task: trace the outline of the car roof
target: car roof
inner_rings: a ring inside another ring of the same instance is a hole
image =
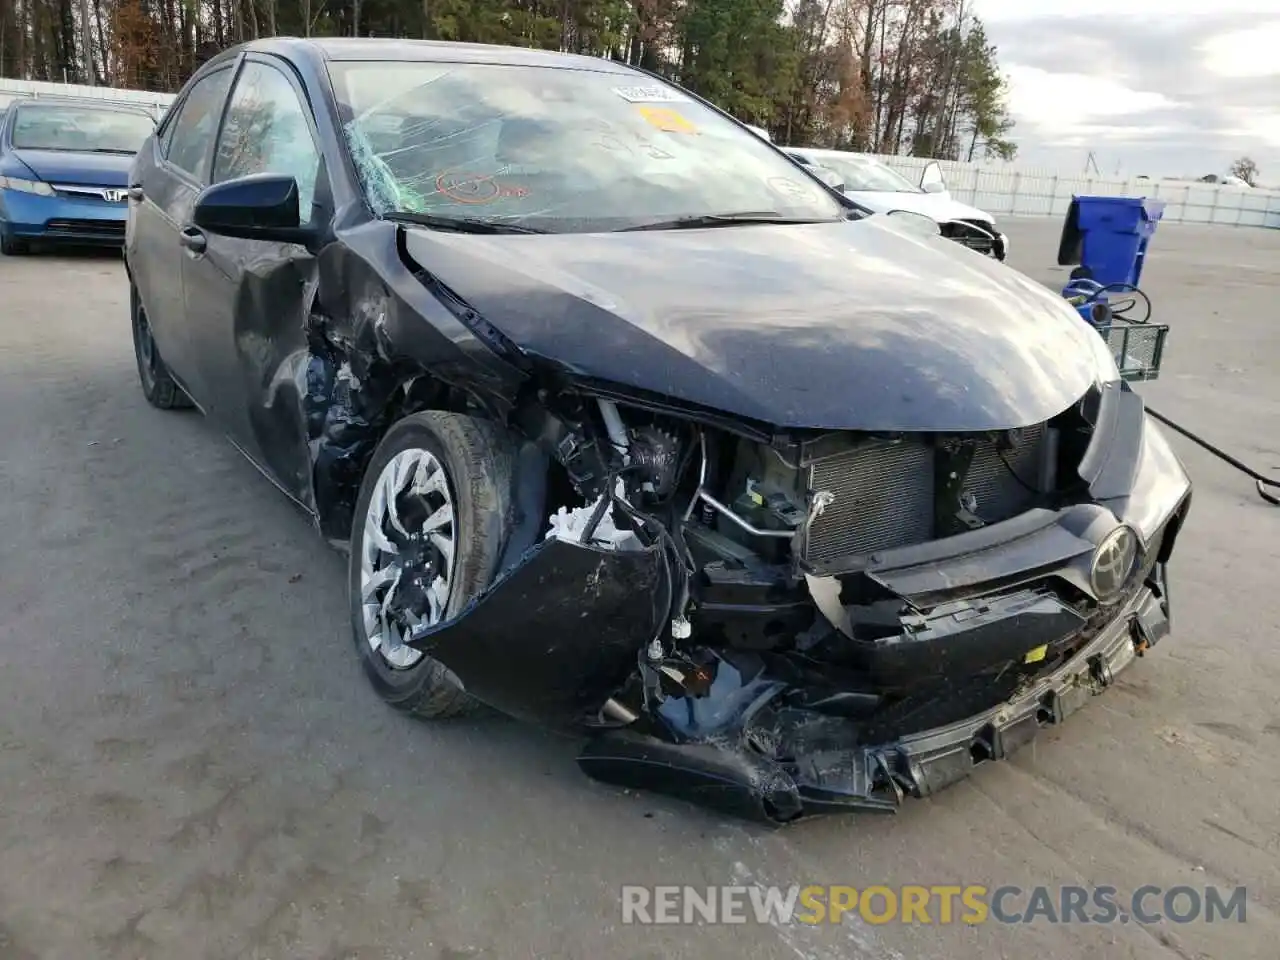
[[[479,63],[530,66],[597,71],[635,77],[648,76],[621,63],[600,58],[547,50],[503,45],[385,38],[287,38],[275,37],[252,41],[227,49],[209,62],[222,61],[243,52],[271,53],[287,57],[342,62],[362,61]]]
[[[796,147],[785,147],[786,150],[812,157],[841,157],[871,163],[878,163],[875,157],[862,153],[824,148]]]
[[[91,108],[140,114],[154,119],[154,108],[149,105],[87,97],[57,96],[45,96],[35,97],[17,97],[0,110],[0,116],[4,115],[5,110],[28,106],[66,106],[80,109]]]

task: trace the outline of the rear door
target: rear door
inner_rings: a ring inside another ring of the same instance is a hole
[[[313,254],[299,244],[243,239],[198,232],[199,250],[189,249],[183,261],[184,292],[200,380],[221,412],[219,419],[233,441],[291,496],[310,507],[311,469],[300,396],[309,357],[306,330],[315,269]],[[299,186],[299,207],[303,227],[324,221],[330,208],[311,107],[291,67],[279,58],[251,54],[245,58],[231,94],[214,155],[211,180],[214,184],[259,173],[292,174]]]
[[[199,77],[168,115],[162,128],[135,162],[130,190],[132,210],[127,252],[130,269],[160,353],[181,385],[207,413],[209,397],[198,377],[182,286],[182,266],[185,256],[184,226],[189,220],[195,197],[207,182],[218,125],[234,73],[235,61]]]

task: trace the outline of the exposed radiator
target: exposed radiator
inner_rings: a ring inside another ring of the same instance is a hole
[[[926,542],[935,537],[935,447],[915,438],[898,441],[866,444],[823,460],[809,467],[808,484],[810,491],[826,490],[836,497],[811,527],[806,558],[814,563],[827,563],[846,557]],[[1015,446],[1001,454],[994,441],[979,440],[963,490],[976,501],[976,514],[987,523],[999,522],[1031,508],[1040,479],[1040,468],[1045,430],[1043,424],[1023,430]]]
[[[835,498],[809,530],[808,559],[813,562],[829,562],[837,558],[924,542],[931,538],[934,527],[934,477],[932,448],[914,439],[893,443],[873,443],[821,461],[810,468],[809,489],[829,491]]]
[[[1040,481],[1041,459],[1045,428],[1042,424],[1023,430],[1016,446],[1001,453],[993,442],[980,443],[975,453],[963,489],[973,495],[977,503],[976,514],[988,523],[1007,519],[1029,509],[1033,504]]]

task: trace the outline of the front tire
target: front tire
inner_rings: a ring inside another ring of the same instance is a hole
[[[133,338],[140,381],[144,396],[151,405],[160,409],[183,409],[193,407],[192,401],[173,379],[152,336],[149,321],[135,288],[131,293],[131,305]]]
[[[19,256],[27,253],[29,248],[25,241],[19,240],[4,232],[0,232],[0,254],[13,257]]]
[[[491,584],[511,527],[513,458],[512,445],[502,430],[487,421],[433,410],[404,418],[387,432],[366,469],[353,519],[349,565],[349,598],[354,639],[367,677],[380,696],[394,707],[422,718],[437,719],[467,714],[476,704],[453,673],[439,662],[403,643],[414,623],[438,624],[455,616]]]

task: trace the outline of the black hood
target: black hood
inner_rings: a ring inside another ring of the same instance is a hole
[[[1005,429],[1038,423],[1064,410],[1105,373],[1103,342],[1063,300],[1017,272],[941,238],[909,235],[872,217],[851,222],[590,234],[478,236],[409,228],[408,254],[527,352],[556,362],[575,374],[635,387],[783,428],[854,429],[873,431],[963,431]]]

